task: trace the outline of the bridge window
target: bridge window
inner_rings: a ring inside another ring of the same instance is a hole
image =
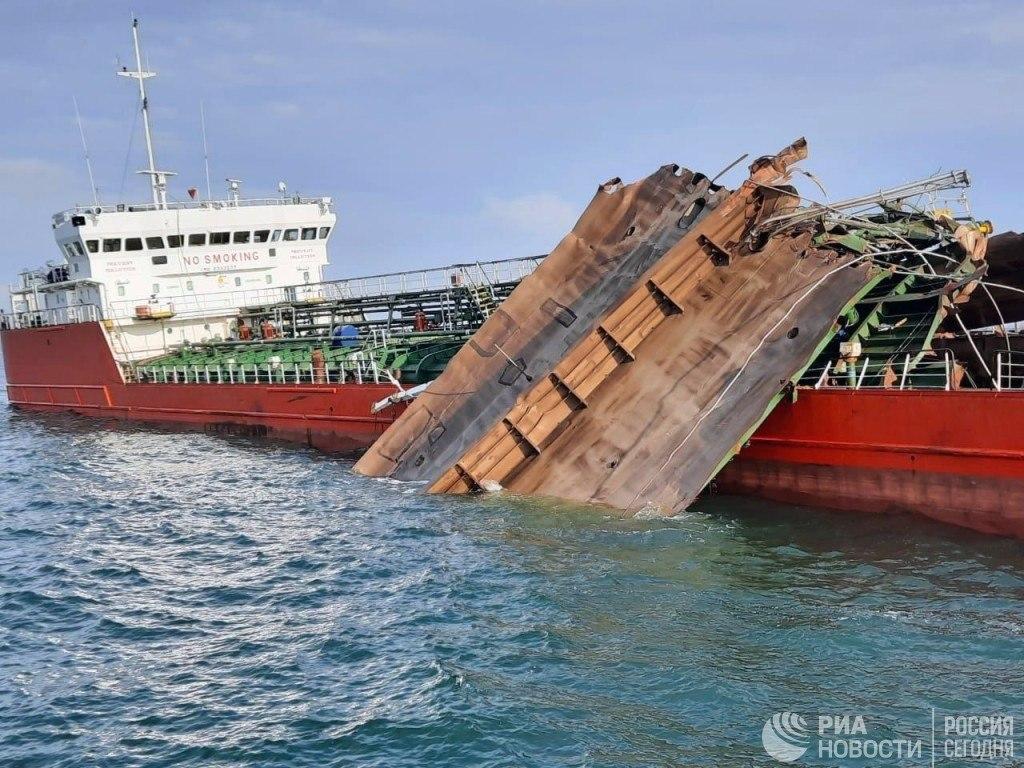
[[[284,241],[294,241],[298,240],[299,234],[298,229],[288,229],[284,231]]]
[[[178,248],[182,247],[183,243],[183,236],[179,235],[171,235],[167,237],[167,243],[169,248]]]
[[[168,263],[168,256],[160,254],[162,255],[156,255],[151,257],[152,265],[164,265]]]
[[[127,238],[125,241],[125,251],[139,251],[143,249],[142,238]]]
[[[210,245],[219,244],[224,244],[229,243],[230,232],[215,232],[210,234]]]
[[[114,252],[119,252],[121,249],[121,238],[103,239],[103,252],[107,253]]]
[[[81,242],[76,240],[77,241],[73,241],[73,245],[76,251],[79,256],[84,256],[85,254]]]
[[[158,294],[160,288],[159,283],[154,283],[152,286],[152,293],[154,296]]]
[[[86,247],[90,253],[96,253],[98,250],[98,240],[92,239],[86,241]]]
[[[146,245],[148,249],[155,249],[159,250],[164,248],[164,242],[162,237],[146,237]]]
[[[236,231],[233,235],[233,243],[248,243],[250,239],[250,231]]]
[[[236,276],[234,279],[234,283],[236,287],[241,285],[242,284],[241,277]]]
[[[74,252],[70,244],[62,244],[62,248],[66,254],[70,258],[74,258]]]
[[[126,290],[124,285],[117,285],[117,295],[120,297],[124,297],[126,293]]]
[[[280,240],[282,232],[282,230],[278,229],[273,231],[271,238],[271,242],[276,242]]]
[[[270,234],[270,230],[258,230],[253,233],[253,238],[254,242],[259,243],[267,242]]]
[[[268,285],[273,283],[272,274],[268,273],[265,277],[266,282]]]
[[[190,234],[188,238],[188,246],[202,246],[206,244],[206,233],[198,233],[196,234]]]
[[[309,228],[303,228],[302,233],[302,240],[309,240],[316,239],[317,231],[315,227]]]
[[[325,239],[327,238],[331,228],[329,227],[321,227],[319,230],[319,239]]]

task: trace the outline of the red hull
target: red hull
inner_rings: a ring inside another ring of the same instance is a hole
[[[91,416],[183,425],[208,431],[248,433],[307,443],[327,452],[353,452],[367,448],[401,411],[395,406],[373,416],[371,404],[395,392],[394,386],[373,384],[313,385],[124,383],[102,328],[97,322],[1,331],[9,401],[24,409],[71,411]]]
[[[735,460],[718,476],[718,487],[725,492],[751,494],[787,502],[864,512],[908,511],[987,533],[1024,537],[1024,392],[800,390],[797,403],[784,402],[774,411]],[[81,324],[1,331],[10,403],[25,409],[71,411],[92,416],[181,425],[210,431],[250,433],[307,443],[327,452],[351,452],[367,448],[403,410],[399,405],[372,416],[371,405],[394,391],[389,385],[124,384],[100,324]]]
[[[823,390],[799,390],[797,402],[780,403],[738,456],[718,477],[718,488],[724,492],[750,494],[792,503],[866,512],[910,512],[983,532],[1024,538],[1024,392],[960,391]]]

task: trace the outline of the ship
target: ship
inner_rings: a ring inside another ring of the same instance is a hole
[[[506,484],[532,462],[530,489],[591,500],[581,444],[565,436],[555,452],[524,423],[514,404],[527,395],[564,409],[550,430],[587,418],[595,445],[635,413],[621,413],[615,380],[630,381],[633,410],[654,398],[675,409],[656,376],[643,377],[644,340],[712,299],[716,291],[669,291],[664,256],[676,246],[689,248],[674,267],[724,273],[750,255],[734,251],[720,227],[710,234],[705,222],[728,212],[738,233],[745,204],[704,175],[667,165],[638,187],[610,180],[550,261],[546,255],[331,280],[324,275],[337,216],[333,198],[290,195],[282,183],[277,197],[245,198],[238,179],[228,179],[224,199],[170,196],[170,172],[157,169],[152,132],[137,20],[132,28],[136,67],[117,74],[137,81],[146,142],[151,201],[74,205],[51,219],[59,258],[21,273],[0,320],[7,394],[12,407],[289,440],[338,454],[365,455],[356,469],[434,483],[433,490],[485,490],[502,485],[473,468],[494,463],[482,439],[490,428],[511,448]],[[762,402],[740,421],[707,431],[710,449],[677,504],[688,505],[696,493],[733,493],[864,513],[914,513],[980,532],[1024,538],[1024,342],[1014,327],[1024,316],[1019,268],[1024,262],[1023,237],[1010,233],[990,238],[988,252],[939,275],[897,268],[854,278],[855,250],[874,234],[823,232],[815,245],[851,262],[828,305],[800,322],[799,348],[788,372],[754,399],[735,398],[731,410]],[[914,238],[953,249],[964,224],[973,238],[992,229],[941,209],[899,211],[897,194],[853,201],[848,211],[881,205],[881,213],[859,224]],[[778,156],[753,167],[748,194],[758,193],[757,225],[784,217],[784,194],[766,174],[805,150],[799,141]],[[458,418],[440,426],[430,412],[431,382],[455,378],[479,396]],[[574,366],[589,376],[596,349],[606,367],[586,386],[609,389],[593,397],[561,372],[567,350],[588,345]],[[639,451],[586,466],[595,482],[630,465],[663,466],[662,457]],[[670,336],[678,360],[711,340]],[[633,294],[648,319],[633,327],[636,311],[605,312]],[[675,472],[661,472],[663,486],[678,484]],[[551,473],[536,456],[556,456]],[[711,391],[696,381],[688,398]],[[966,175],[951,174],[952,186],[966,186]],[[555,480],[570,476],[574,492]]]

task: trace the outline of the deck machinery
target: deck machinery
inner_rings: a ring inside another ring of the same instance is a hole
[[[462,264],[422,273],[410,272],[334,283],[333,296],[242,307],[232,327],[232,338],[179,346],[172,353],[125,366],[127,378],[138,381],[195,383],[300,382],[392,381],[407,386],[432,381],[464,343],[543,257],[497,262]]]

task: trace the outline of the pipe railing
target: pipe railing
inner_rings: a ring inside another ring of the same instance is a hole
[[[997,352],[996,357],[996,365],[995,384],[997,391],[1024,389],[1024,361],[1014,361],[1014,352]],[[1019,356],[1024,356],[1024,353],[1015,353]]]
[[[161,297],[160,304],[172,307],[176,316],[185,317],[223,313],[234,314],[239,308],[265,306],[293,301],[308,302],[338,301],[432,290],[442,291],[454,288],[518,282],[534,271],[544,257],[538,256],[524,258],[452,265],[445,267],[392,273],[288,286],[197,294],[193,293]],[[110,301],[109,316],[113,318],[135,318],[139,300]]]
[[[317,204],[331,207],[333,200],[328,197],[287,196],[289,197],[255,198],[245,198],[222,200],[171,201],[162,206],[152,203],[129,203],[77,205],[73,208],[54,214],[53,219],[58,225],[74,215],[152,211],[157,210],[200,210],[204,209],[217,210],[244,207],[301,205]]]
[[[915,369],[917,355],[907,353],[903,357],[887,358],[881,366],[876,362],[872,369],[871,357],[846,361],[843,367],[835,361],[828,361],[824,366],[808,368],[801,377],[801,382],[806,386],[813,382],[813,389],[888,389],[893,390],[916,389],[942,389],[948,391],[954,388],[954,377],[956,369],[956,360],[950,350],[941,350],[941,358],[935,358],[929,362],[942,362],[942,369],[934,371]],[[867,383],[881,378],[884,374],[885,367],[889,367],[897,378],[889,387],[881,383]],[[1024,363],[1016,363],[1021,372],[1017,375],[1024,388]]]
[[[124,366],[126,381],[136,383],[187,384],[365,384],[398,384],[398,379],[391,371],[381,368],[373,358],[361,359],[357,358],[339,362],[326,362],[320,366],[313,362],[295,363],[274,362],[243,364],[216,364],[137,365],[129,364]]]
[[[0,329],[18,329],[71,324],[87,322],[97,322],[104,319],[102,310],[96,304],[83,304],[63,307],[24,311],[0,312]]]

